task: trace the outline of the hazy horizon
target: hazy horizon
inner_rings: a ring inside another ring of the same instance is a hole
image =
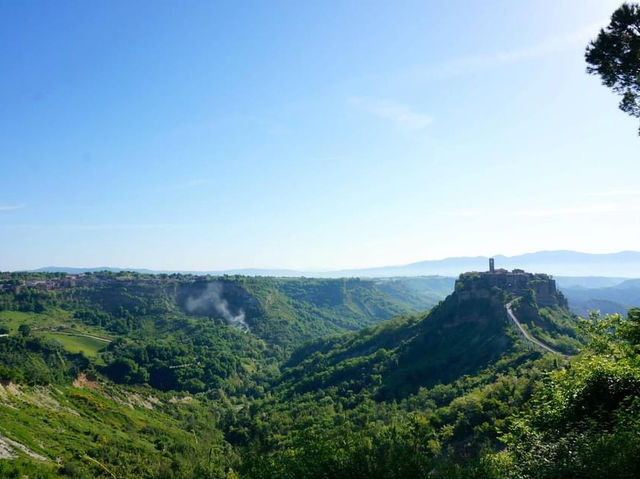
[[[46,265],[29,271],[62,272],[75,273],[87,271],[111,270],[116,271],[136,271],[146,273],[234,274],[285,277],[298,277],[302,276],[324,278],[351,277],[371,277],[447,276],[452,277],[467,271],[485,271],[488,267],[487,259],[493,257],[496,261],[496,268],[512,269],[517,268],[539,273],[549,273],[556,276],[581,277],[637,278],[640,265],[640,251],[624,251],[601,254],[595,254],[566,250],[540,251],[510,256],[498,254],[487,256],[483,255],[426,259],[420,261],[404,264],[369,265],[362,268],[350,268],[309,270],[290,268],[232,268],[224,270],[174,270],[163,268],[148,268],[131,265]]]

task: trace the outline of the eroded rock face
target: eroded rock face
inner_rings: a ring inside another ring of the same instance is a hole
[[[564,305],[564,298],[558,293],[555,281],[549,275],[528,273],[521,270],[508,271],[503,269],[499,269],[492,272],[475,272],[462,274],[456,282],[455,290],[462,301],[473,297],[478,298],[489,297],[491,288],[498,288],[503,291],[517,296],[521,296],[533,291],[538,305],[546,307]]]

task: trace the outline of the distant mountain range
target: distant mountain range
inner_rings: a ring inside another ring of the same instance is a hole
[[[599,286],[578,286],[570,286],[564,277],[558,283],[562,291],[568,299],[572,311],[582,316],[586,316],[589,311],[598,310],[605,314],[617,313],[624,314],[629,308],[640,306],[640,279],[636,279],[626,280],[612,285],[602,284]]]
[[[292,277],[395,277],[418,276],[456,276],[465,271],[484,271],[488,269],[488,257],[484,256],[474,257],[454,257],[437,260],[429,260],[403,265],[329,271],[301,271],[285,269],[240,269],[216,271],[169,271],[129,268],[98,267],[94,268],[50,267],[41,268],[34,271],[78,273],[103,270],[114,271],[134,270],[143,273],[190,273],[195,274],[265,276]],[[564,250],[544,251],[513,256],[494,255],[496,267],[509,269],[518,268],[533,272],[541,272],[561,276],[632,278],[640,277],[640,252],[632,251],[604,254],[594,254]],[[576,284],[575,286],[594,287],[590,284]],[[599,282],[598,286],[605,286]]]

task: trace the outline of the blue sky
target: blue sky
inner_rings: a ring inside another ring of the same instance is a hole
[[[584,70],[583,50],[619,3],[602,0],[463,1],[225,2],[48,2],[0,0],[0,249],[0,270],[23,269],[48,265],[137,267],[204,270],[246,267],[280,267],[317,270],[395,264],[457,255],[514,254],[545,249],[571,249],[597,253],[640,248],[640,145],[637,122],[617,109],[617,98]]]

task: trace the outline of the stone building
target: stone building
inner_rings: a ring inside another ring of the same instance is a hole
[[[519,297],[531,290],[535,292],[537,303],[541,306],[551,306],[558,305],[565,300],[562,295],[558,293],[555,281],[549,275],[528,273],[521,269],[508,270],[500,268],[496,269],[493,257],[489,261],[489,272],[474,272],[462,274],[456,282],[456,290],[463,290],[482,297],[484,293],[488,293],[491,288],[495,287]]]

